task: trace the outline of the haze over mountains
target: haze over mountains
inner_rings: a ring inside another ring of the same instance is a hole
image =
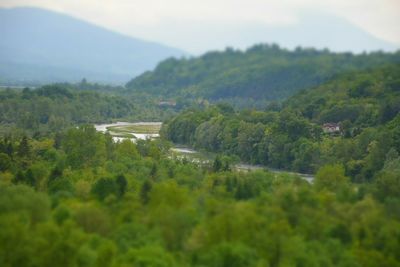
[[[243,49],[257,43],[278,43],[281,47],[294,48],[299,45],[305,47],[328,48],[334,51],[349,51],[356,52],[381,50],[394,51],[399,47],[377,38],[341,18],[330,15],[316,13],[304,14],[296,24],[283,26],[268,26],[255,23],[233,24],[221,24],[211,21],[204,22],[188,21],[167,21],[158,26],[157,37],[152,38],[152,29],[144,27],[141,31],[149,33],[140,35],[169,44],[180,49],[123,35],[63,14],[39,8],[15,8],[11,9],[0,9],[0,84],[42,84],[52,82],[74,82],[85,78],[93,82],[124,84],[132,78],[154,68],[157,63],[169,57],[181,57],[187,54],[183,50],[196,54],[200,51],[222,49],[227,46]]]
[[[133,38],[99,27],[63,14],[36,8],[15,8],[13,9],[0,9],[0,82],[21,84],[28,83],[43,83],[59,81],[79,81],[84,77],[91,81],[121,84],[144,71],[152,68],[161,60],[172,56],[179,57],[185,54],[183,51],[160,44]]]
[[[259,43],[276,43],[285,48],[293,49],[298,46],[322,49],[327,48],[332,51],[339,52],[353,52],[357,53],[381,50],[386,51],[394,51],[400,48],[399,44],[394,44],[378,38],[374,36],[343,18],[328,13],[315,10],[301,13],[295,23],[271,25],[253,21],[240,22],[236,21],[229,22],[211,21],[189,20],[182,21],[176,20],[166,20],[156,26],[157,30],[150,27],[137,30],[143,32],[142,36],[150,36],[154,31],[158,35],[158,39],[175,47],[182,48],[197,55],[215,49],[222,50],[226,47],[231,47],[245,49]],[[174,29],[175,35],[170,36],[168,29]]]

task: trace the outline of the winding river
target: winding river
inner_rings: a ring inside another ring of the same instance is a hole
[[[105,124],[95,124],[94,126],[97,131],[105,133],[107,132],[111,134],[115,142],[119,142],[126,139],[136,142],[138,140],[142,140],[159,138],[159,130],[162,126],[162,122],[138,122],[134,123],[126,122],[115,122],[117,123]],[[233,167],[238,171],[250,171],[266,169],[275,173],[288,173],[297,175],[311,183],[313,182],[314,176],[310,174],[299,173],[276,169],[272,169],[265,166],[239,163]],[[171,148],[171,152],[180,155],[182,158],[187,156],[193,159],[194,162],[206,161],[207,156],[203,153],[188,147],[182,146],[176,146]]]
[[[121,141],[127,139],[131,140],[132,142],[136,142],[136,140],[142,140],[158,138],[160,133],[151,131],[146,132],[145,129],[148,128],[161,128],[162,122],[138,122],[134,123],[126,122],[115,122],[117,123],[105,124],[95,124],[94,126],[97,131],[105,133],[108,132],[113,136],[113,141]],[[144,131],[129,130],[129,127],[138,128],[143,128]],[[125,129],[122,134],[126,136],[121,136],[121,132],[117,132],[116,129],[121,129]]]

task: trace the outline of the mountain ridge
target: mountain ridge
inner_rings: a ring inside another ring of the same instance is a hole
[[[357,53],[377,51],[381,50],[386,52],[400,50],[400,44],[385,40],[367,31],[361,27],[353,23],[344,17],[325,11],[316,9],[312,9],[307,11],[302,11],[297,14],[295,21],[290,23],[276,24],[269,24],[258,20],[246,21],[228,21],[187,19],[183,21],[175,19],[165,19],[155,26],[130,30],[133,32],[140,32],[142,36],[152,36],[157,35],[157,39],[165,42],[177,47],[182,47],[197,56],[211,50],[216,50],[220,51],[228,47],[244,50],[258,43],[276,43],[280,46],[289,49],[294,49],[298,46],[305,47],[313,47],[317,49],[322,49],[326,48],[331,51],[340,52],[350,52]],[[168,34],[170,28],[173,28],[176,34],[172,36]],[[196,42],[192,41],[194,38]]]
[[[198,57],[179,59],[168,59],[160,63],[153,71],[149,71],[131,80],[126,86],[129,90],[145,92],[154,95],[164,97],[204,98],[210,100],[214,100],[241,97],[239,98],[278,100],[283,99],[302,89],[316,86],[339,74],[350,71],[370,68],[389,63],[400,63],[400,51],[393,53],[376,52],[372,53],[355,55],[351,53],[334,53],[327,50],[323,50],[298,48],[294,50],[281,49],[278,45],[261,44],[251,47],[245,51],[228,49],[222,52],[210,52]]]
[[[65,14],[38,8],[25,7],[21,8],[0,9],[0,32],[2,36],[0,43],[0,62],[3,66],[0,70],[0,76],[5,80],[23,81],[36,80],[42,82],[77,81],[83,78],[98,82],[117,83],[122,83],[152,67],[161,60],[173,56],[177,57],[187,54],[181,50],[153,42],[131,37]]]

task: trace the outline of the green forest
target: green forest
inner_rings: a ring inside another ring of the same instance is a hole
[[[348,72],[373,68],[383,64],[400,62],[400,52],[390,53],[377,52],[360,54],[356,55],[351,53],[335,53],[328,50],[320,50],[299,47],[293,51],[281,48],[277,45],[259,44],[244,51],[227,48],[224,52],[209,52],[200,57],[181,59],[168,59],[162,62],[152,71],[146,72],[127,83],[126,87],[132,91],[144,92],[156,96],[164,96],[179,98],[203,98],[214,101],[222,99],[227,100],[240,106],[245,106],[254,101],[263,103],[267,100],[281,100],[292,95],[298,91],[322,84],[340,74]]]
[[[114,143],[109,135],[97,133],[92,126],[80,126],[53,137],[37,139],[5,137],[0,144],[0,266],[231,266],[400,266],[400,213],[399,158],[393,158],[372,182],[361,184],[352,183],[341,164],[326,165],[318,170],[313,185],[294,175],[282,174],[278,175],[267,171],[239,172],[215,168],[216,164],[202,166],[168,157],[168,144],[161,141],[142,141],[135,144],[129,141]]]
[[[73,84],[64,83],[47,85],[34,89],[28,87],[23,89],[16,89],[8,88],[0,91],[0,132],[4,134],[12,134],[19,133],[19,135],[27,134],[38,136],[45,136],[78,125],[88,123],[98,123],[118,120],[147,121],[154,121],[166,119],[177,112],[174,108],[162,107],[158,107],[156,99],[137,94],[126,93],[126,89],[119,87],[106,86],[88,83],[84,79],[81,83]]]
[[[282,103],[281,106],[272,103],[263,110],[246,110],[235,111],[230,105],[222,103],[206,108],[188,109],[165,123],[162,132],[164,137],[176,143],[187,144],[196,148],[229,155],[236,155],[245,162],[267,165],[274,168],[313,173],[326,164],[344,164],[347,175],[358,181],[369,180],[385,166],[385,159],[392,161],[391,154],[397,157],[400,148],[400,65],[392,65],[368,71],[357,72],[343,75],[320,86],[300,92]],[[340,133],[333,135],[324,133],[323,124],[332,122],[340,125]]]
[[[84,79],[76,84],[62,83],[22,89],[10,88],[0,90],[0,266],[11,267],[129,267],[173,267],[177,266],[220,267],[400,267],[400,54],[379,52],[367,54],[335,53],[310,49],[285,50],[273,45],[257,45],[244,52],[228,49],[223,52],[211,52],[197,58],[164,61],[152,72],[147,72],[128,83],[126,87],[91,84]],[[114,140],[112,134],[98,132],[93,124],[117,121],[163,121],[160,137],[152,140]],[[178,144],[209,153],[214,156],[207,162],[198,162],[170,152]],[[239,170],[235,167],[238,162],[264,166],[257,170]],[[312,174],[312,182],[293,172]],[[332,131],[326,128],[328,124],[339,128]]]

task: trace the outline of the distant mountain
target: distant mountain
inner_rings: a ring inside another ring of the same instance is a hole
[[[321,84],[339,74],[349,71],[366,69],[390,63],[400,63],[400,51],[395,53],[387,53],[379,52],[356,55],[349,53],[334,53],[327,50],[305,49],[299,48],[292,50],[283,49],[276,45],[256,45],[243,52],[239,50],[228,49],[222,52],[209,52],[200,57],[188,59],[168,59],[160,63],[153,71],[144,73],[132,80],[126,85],[130,90],[144,92],[163,97],[205,98],[211,100],[223,100],[239,98],[259,100],[278,100],[283,99],[302,89],[309,88]]]
[[[184,55],[182,51],[174,48],[129,37],[63,14],[38,8],[14,8],[12,9],[0,9],[0,83],[43,83],[61,81],[78,81],[85,77],[90,81],[110,83],[124,83],[132,77],[154,67],[159,61],[172,56],[178,57]]]
[[[376,37],[342,17],[332,14],[321,12],[317,10],[311,10],[300,14],[296,21],[292,23],[271,25],[256,21],[235,21],[229,22],[194,20],[179,21],[169,20],[163,21],[159,24],[143,29],[138,29],[137,31],[145,32],[150,36],[158,35],[157,39],[176,47],[183,47],[187,50],[195,54],[199,54],[211,50],[223,50],[227,46],[241,49],[245,49],[257,43],[276,43],[282,47],[293,49],[298,46],[322,49],[327,48],[332,51],[339,52],[351,52],[360,53],[364,51],[368,52],[381,50],[384,51],[394,51],[400,48],[400,44],[394,44]],[[171,36],[168,29],[174,29],[175,35]]]

